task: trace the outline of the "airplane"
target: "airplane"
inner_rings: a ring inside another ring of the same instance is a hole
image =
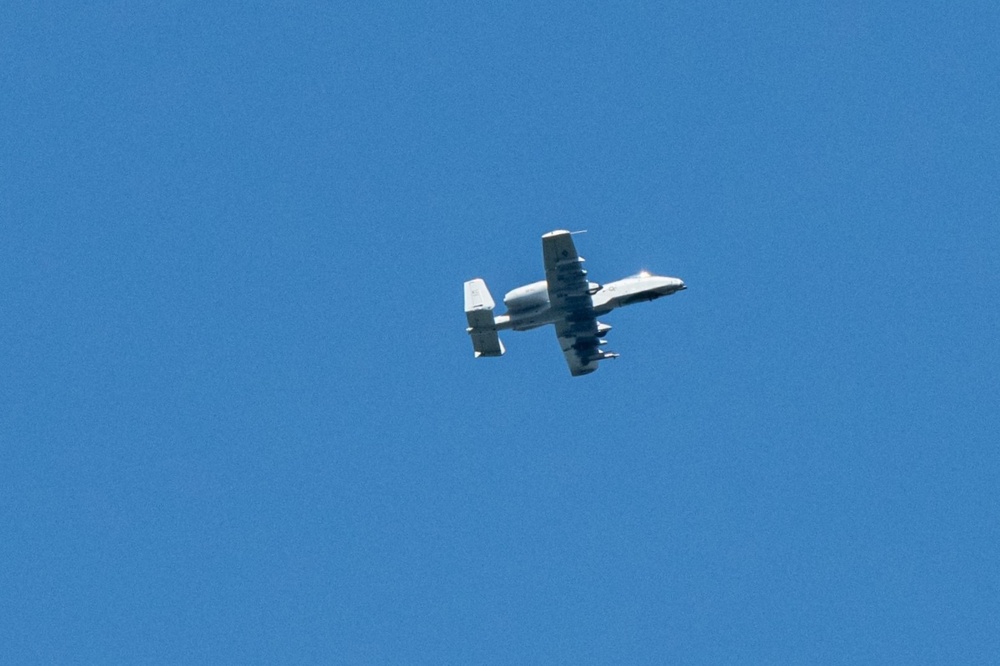
[[[582,265],[585,260],[578,255],[572,236],[575,232],[556,230],[542,235],[543,260],[546,279],[522,286],[507,293],[502,301],[508,310],[504,315],[494,316],[495,303],[483,279],[479,278],[464,282],[465,308],[468,323],[467,332],[472,340],[475,358],[502,356],[506,350],[498,335],[501,330],[525,331],[553,323],[572,376],[579,376],[595,372],[599,361],[620,356],[601,349],[607,342],[603,337],[612,327],[596,320],[616,308],[667,296],[688,288],[680,278],[653,275],[645,271],[617,281],[603,284],[588,281]]]

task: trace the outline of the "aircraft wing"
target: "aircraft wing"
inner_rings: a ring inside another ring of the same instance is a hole
[[[618,356],[600,350],[601,343],[589,283],[582,265],[584,260],[578,255],[570,231],[554,231],[543,236],[543,255],[550,302],[553,309],[563,312],[563,318],[555,323],[557,336],[572,375],[577,376],[590,373],[596,370],[598,361]]]
[[[572,312],[583,309],[592,311],[593,305],[585,270],[582,266],[584,260],[578,255],[570,231],[553,231],[542,236],[544,266],[550,302],[553,308]]]
[[[597,332],[597,323],[592,313],[588,318],[582,313],[572,319],[556,323],[556,333],[572,376],[577,376],[591,373],[597,369],[597,362],[605,356],[599,347],[600,343]]]

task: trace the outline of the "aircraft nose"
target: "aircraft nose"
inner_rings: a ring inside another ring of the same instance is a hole
[[[676,278],[663,278],[664,286],[658,290],[658,293],[665,295],[669,295],[685,289],[687,288],[683,280]]]

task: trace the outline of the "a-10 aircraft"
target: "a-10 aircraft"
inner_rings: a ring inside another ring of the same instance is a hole
[[[499,316],[492,314],[495,304],[484,281],[479,278],[465,282],[465,309],[475,357],[504,355],[505,349],[497,333],[501,330],[523,331],[550,324],[555,326],[557,336],[572,375],[577,376],[595,372],[598,361],[619,356],[600,348],[608,342],[603,337],[612,327],[596,319],[618,307],[668,296],[687,288],[680,278],[651,275],[645,272],[603,285],[586,280],[587,272],[582,266],[584,259],[577,254],[571,231],[557,230],[542,235],[543,259],[546,279],[517,288],[507,293],[503,299],[508,312]]]

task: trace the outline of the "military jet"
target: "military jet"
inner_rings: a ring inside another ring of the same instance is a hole
[[[618,307],[657,299],[686,289],[685,283],[679,278],[658,276],[645,272],[613,282],[603,284],[587,281],[587,272],[582,266],[584,259],[578,255],[572,236],[575,232],[557,230],[542,235],[543,259],[546,279],[514,289],[504,296],[505,314],[494,317],[495,303],[483,279],[477,278],[464,283],[465,309],[475,357],[503,356],[505,349],[497,334],[502,330],[524,331],[553,323],[572,376],[586,375],[596,370],[598,362],[619,355],[601,349],[607,342],[603,337],[612,327],[596,319]]]

